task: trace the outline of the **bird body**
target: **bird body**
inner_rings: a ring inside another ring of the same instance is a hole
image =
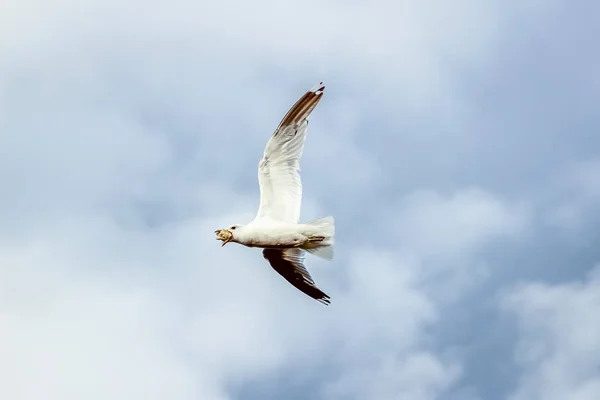
[[[325,304],[329,304],[329,296],[317,287],[304,265],[304,252],[307,251],[319,257],[329,260],[333,259],[334,230],[334,220],[331,216],[304,223],[299,223],[302,194],[302,185],[299,173],[299,161],[302,154],[308,123],[308,117],[320,101],[325,87],[322,82],[308,91],[290,108],[269,140],[258,166],[258,176],[260,188],[260,204],[255,219],[246,225],[233,225],[228,228],[215,231],[218,240],[223,242],[222,246],[230,242],[238,243],[246,246],[263,248],[263,256],[270,263],[271,267],[293,285],[304,293]]]
[[[234,234],[235,238],[235,242],[250,247],[271,248],[275,249],[292,248],[310,249],[315,248],[315,243],[330,245],[331,235],[327,230],[310,224],[293,224],[274,221],[265,223],[258,221],[237,228]]]

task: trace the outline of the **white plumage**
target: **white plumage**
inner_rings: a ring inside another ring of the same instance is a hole
[[[302,184],[299,172],[299,162],[304,148],[309,116],[322,97],[325,86],[321,83],[308,91],[290,108],[269,140],[258,166],[258,176],[260,188],[260,204],[255,219],[246,225],[233,225],[228,228],[215,231],[218,240],[222,240],[224,245],[229,242],[235,242],[246,246],[263,248],[263,255],[274,269],[294,286],[308,295],[325,304],[329,304],[329,297],[317,287],[304,265],[304,251],[308,251],[322,258],[329,259],[333,257],[334,229],[334,217],[327,217],[303,224],[299,224],[302,195]]]

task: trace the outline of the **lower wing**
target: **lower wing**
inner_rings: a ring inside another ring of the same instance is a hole
[[[330,304],[330,297],[318,288],[310,275],[304,266],[304,251],[296,248],[291,248],[287,249],[263,249],[263,257],[268,261],[274,270],[282,276],[295,287],[307,295],[326,305]]]

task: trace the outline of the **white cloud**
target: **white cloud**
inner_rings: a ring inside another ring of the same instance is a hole
[[[515,400],[534,400],[538,399],[551,400],[592,400],[600,397],[600,379],[597,372],[600,367],[600,320],[596,317],[600,311],[600,267],[596,267],[588,276],[585,282],[579,282],[555,284],[535,283],[524,284],[517,287],[504,300],[504,307],[517,316],[520,337],[515,357],[523,372],[518,388],[511,398]]]
[[[329,82],[334,86],[351,79],[357,90],[375,101],[384,93],[387,98],[392,87],[397,94],[393,103],[378,102],[377,107],[396,113],[399,105],[418,108],[441,102],[448,106],[458,101],[459,94],[453,91],[452,75],[460,72],[460,66],[481,67],[493,54],[494,46],[502,36],[502,27],[511,25],[511,20],[535,11],[537,20],[552,9],[547,1],[523,11],[523,3],[531,5],[538,2],[480,2],[471,0],[454,1],[450,4],[437,1],[379,1],[369,4],[309,1],[280,3],[269,0],[247,3],[237,1],[207,2],[174,1],[169,3],[151,2],[79,2],[64,0],[49,8],[44,1],[5,2],[0,24],[7,31],[0,46],[5,66],[82,76],[95,76],[98,71],[118,72],[143,81],[160,96],[172,91],[181,79],[198,93],[209,83],[197,78],[222,73],[226,66],[228,84],[244,85],[263,67],[311,77],[311,82],[325,75],[337,77]],[[230,93],[218,78],[221,91],[211,90],[213,101],[220,103],[219,95]]]
[[[400,207],[401,230],[393,232],[404,247],[370,248],[363,243],[344,242],[344,230],[363,233],[347,217],[325,209],[312,193],[308,212],[334,214],[340,223],[340,245],[349,251],[328,265],[308,258],[310,272],[334,301],[329,309],[309,300],[270,270],[258,251],[232,246],[220,249],[212,234],[215,228],[252,217],[257,203],[245,183],[256,178],[256,165],[268,134],[299,91],[323,77],[333,91],[313,120],[325,134],[311,135],[306,153],[308,181],[357,196],[366,194],[387,171],[357,139],[366,134],[375,137],[378,126],[363,133],[366,116],[393,126],[399,110],[412,112],[440,104],[452,111],[462,98],[453,88],[453,73],[445,61],[452,59],[455,66],[484,64],[503,30],[520,11],[520,2],[485,3],[466,0],[448,6],[438,2],[380,2],[367,5],[338,2],[168,2],[47,2],[33,1],[3,1],[0,16],[0,201],[0,398],[38,399],[123,398],[229,399],[228,385],[264,377],[284,366],[307,366],[297,374],[311,376],[323,359],[338,369],[321,389],[326,398],[403,395],[430,400],[452,388],[461,371],[459,360],[446,360],[429,348],[427,329],[439,320],[439,303],[423,289],[421,257],[429,253],[448,254],[458,251],[469,266],[471,253],[488,240],[520,234],[527,228],[528,212],[479,190],[459,191],[449,197],[430,192],[411,195]],[[372,377],[363,386],[340,390],[346,381],[356,384],[363,372]],[[385,208],[385,194],[373,194],[374,207]],[[150,217],[164,220],[154,225],[144,223]],[[386,230],[387,221],[379,221],[377,229]],[[233,138],[240,150],[230,150]]]
[[[107,218],[98,217],[56,222],[54,226],[40,230],[23,242],[4,242],[2,250],[2,317],[4,357],[0,365],[9,381],[1,386],[2,396],[29,398],[70,398],[110,396],[116,398],[162,398],[175,395],[179,398],[229,399],[228,385],[267,376],[281,366],[299,366],[298,376],[310,377],[322,356],[336,367],[335,375],[323,383],[322,393],[327,398],[362,398],[367,395],[391,396],[405,394],[421,399],[435,399],[452,388],[461,372],[459,360],[448,360],[427,349],[432,338],[425,332],[439,320],[439,305],[422,289],[420,262],[398,251],[358,248],[341,257],[350,263],[308,264],[315,278],[335,299],[329,309],[308,300],[267,267],[258,251],[233,246],[221,250],[211,234],[214,229],[231,220],[243,220],[249,215],[223,215],[216,218],[205,217],[149,230],[122,226]],[[225,197],[236,203],[236,194],[223,192]]]
[[[327,388],[327,396],[331,399],[346,399],[350,398],[363,399],[385,399],[408,398],[416,400],[437,400],[444,391],[452,387],[459,375],[459,369],[456,365],[442,363],[438,358],[427,353],[414,353],[408,356],[399,357],[395,354],[383,356],[381,362],[373,368],[373,366],[360,366],[354,374],[345,376],[344,378]]]
[[[400,230],[398,236],[402,244],[425,255],[438,255],[446,257],[466,252],[492,239],[502,237],[520,237],[528,231],[532,222],[531,210],[524,204],[512,204],[502,201],[486,191],[476,188],[459,190],[448,197],[434,191],[426,190],[414,192],[402,199],[395,221],[394,229]]]
[[[484,283],[493,273],[493,268],[504,268],[493,261],[486,258],[484,249],[499,244],[527,240],[534,226],[533,208],[527,202],[517,201],[509,201],[477,187],[469,187],[446,193],[429,189],[422,189],[414,191],[394,202],[380,213],[381,217],[371,229],[378,232],[377,237],[383,238],[384,243],[395,248],[397,252],[410,261],[415,271],[417,281],[426,285],[428,296],[447,306],[458,301],[471,290]]]
[[[0,314],[2,330],[0,369],[4,380],[0,390],[3,397],[34,399],[41,396],[51,399],[111,397],[116,398],[230,398],[226,391],[229,384],[258,378],[282,365],[314,365],[317,354],[326,354],[333,363],[351,362],[340,369],[343,379],[365,364],[357,362],[367,356],[373,369],[381,369],[390,355],[422,367],[422,382],[413,382],[410,391],[419,391],[420,385],[435,385],[426,392],[441,390],[450,384],[445,381],[456,374],[455,368],[418,349],[421,344],[422,328],[436,320],[436,308],[419,289],[412,266],[397,264],[396,255],[356,254],[346,272],[324,271],[313,267],[313,276],[334,296],[335,302],[328,309],[309,301],[269,269],[258,252],[238,247],[220,249],[209,233],[220,221],[191,221],[155,231],[129,231],[112,223],[97,219],[87,219],[55,226],[53,236],[45,232],[28,242],[5,244],[2,248],[2,308]],[[335,289],[333,276],[346,276],[349,287]],[[385,374],[370,390],[390,390],[379,385],[386,385]]]
[[[2,283],[2,299],[0,311],[0,351],[2,358],[0,365],[0,392],[2,397],[25,399],[99,399],[109,397],[117,399],[147,398],[162,399],[169,397],[186,398],[196,393],[203,393],[215,399],[208,384],[201,382],[207,377],[197,376],[183,357],[179,356],[175,343],[169,336],[168,308],[145,283],[111,278],[111,271],[86,272],[94,258],[78,258],[66,247],[60,248],[60,240],[46,239],[45,243],[40,243],[21,246],[2,247],[1,265]],[[204,387],[202,392],[197,391],[198,386]]]
[[[460,367],[452,361],[439,359],[438,355],[425,351],[429,337],[425,332],[426,327],[432,326],[439,318],[437,305],[419,289],[418,267],[399,253],[374,249],[354,254],[347,268],[348,291],[340,295],[335,306],[343,310],[329,329],[335,330],[338,343],[335,347],[337,357],[343,364],[334,380],[324,386],[323,395],[328,399],[394,398],[407,396],[421,400],[436,398],[452,386],[460,372]]]

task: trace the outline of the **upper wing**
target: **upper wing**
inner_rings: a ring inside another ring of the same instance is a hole
[[[268,142],[258,168],[258,173],[260,189],[260,204],[256,219],[269,218],[291,223],[297,223],[300,215],[302,192],[302,185],[299,173],[299,161],[303,150],[308,122],[308,117],[321,99],[325,86],[321,83],[304,94],[291,108],[284,117]]]
[[[292,248],[286,249],[263,249],[263,257],[268,260],[273,269],[286,279],[290,283],[298,289],[309,296],[326,305],[330,304],[330,297],[318,288],[303,264],[304,258],[304,252],[300,249]]]

